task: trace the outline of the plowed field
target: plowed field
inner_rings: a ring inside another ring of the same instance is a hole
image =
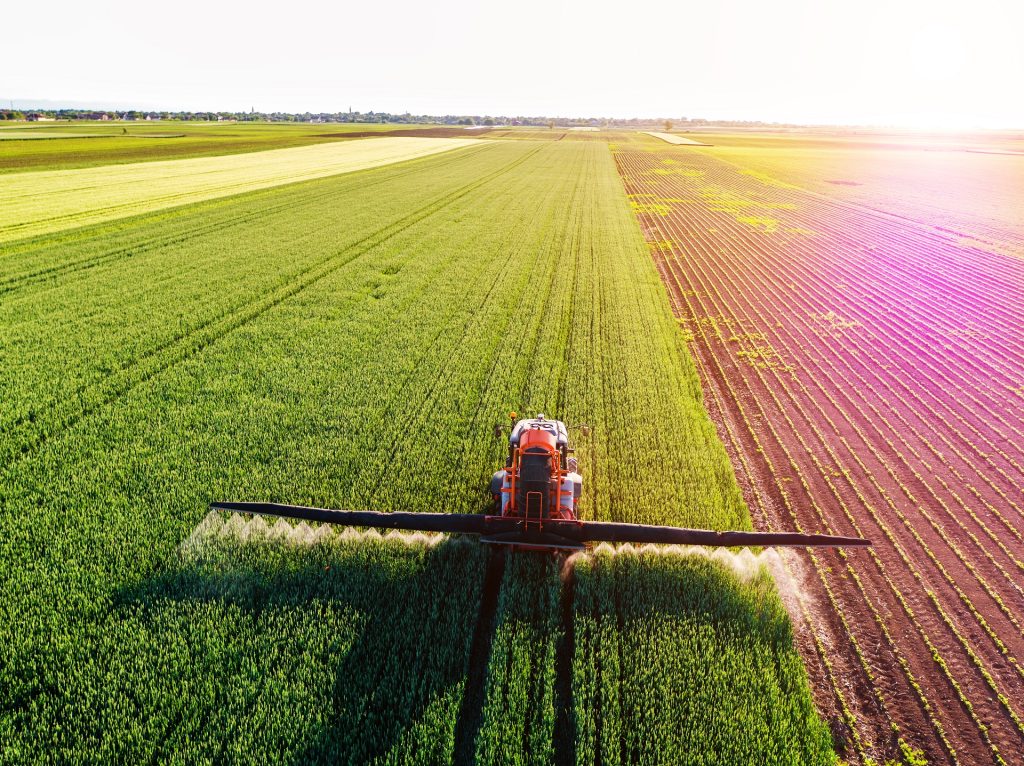
[[[790,565],[804,577],[805,593],[798,607],[801,641],[823,707],[852,760],[895,758],[908,743],[937,763],[1024,763],[1024,631],[1024,261],[1002,248],[988,248],[924,221],[890,215],[850,200],[805,190],[783,177],[724,160],[711,149],[676,147],[645,138],[615,147],[617,164],[680,321],[689,330],[709,409],[730,452],[757,527],[865,535],[875,542],[870,552],[801,554]]]

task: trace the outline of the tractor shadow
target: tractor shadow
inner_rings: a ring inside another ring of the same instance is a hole
[[[171,732],[155,760],[171,759],[183,741],[219,762],[265,756],[268,761],[301,764],[405,761],[413,752],[425,762],[450,762],[468,690],[469,669],[488,561],[481,547],[455,538],[437,542],[381,537],[372,532],[298,544],[284,539],[218,539],[177,557],[152,578],[116,593],[112,609],[145,621],[158,636],[163,631],[167,645],[202,645],[227,632],[227,647],[196,672],[195,682],[218,692],[185,702],[193,708],[182,720],[195,723],[190,730]]]
[[[109,617],[147,640],[125,650],[162,667],[180,668],[167,683],[181,694],[183,710],[170,720],[151,760],[167,763],[186,750],[211,763],[258,760],[281,763],[473,763],[481,721],[492,640],[498,620],[494,607],[504,578],[506,558],[465,540],[447,539],[437,543],[383,538],[371,533],[300,542],[266,536],[247,539],[217,537],[213,544],[186,550],[149,578],[115,593]],[[727,640],[764,648],[765,672],[776,673],[773,659],[793,651],[791,626],[770,579],[759,576],[742,582],[730,570],[696,556],[582,555],[561,572],[555,683],[555,763],[574,763],[580,737],[606,741],[601,709],[615,700],[590,699],[597,717],[591,729],[579,730],[575,718],[574,673],[594,673],[597,686],[617,694],[622,677],[601,678],[603,669],[586,658],[601,653],[601,640],[577,635],[578,620],[607,626],[614,642],[635,641],[639,647],[659,632],[683,623],[704,640],[684,651],[682,645],[663,644],[694,662],[685,699],[692,700],[692,719],[727,732],[737,688],[707,684],[707,665]],[[657,753],[635,750],[616,735],[614,747],[628,763]],[[658,688],[658,666],[630,670],[651,675],[651,688]],[[714,750],[719,742],[685,743]],[[121,686],[132,679],[118,675]]]

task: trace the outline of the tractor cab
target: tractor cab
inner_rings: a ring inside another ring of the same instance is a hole
[[[554,446],[559,455],[560,467],[565,468],[569,453],[567,429],[563,421],[548,419],[541,413],[535,418],[518,420],[512,430],[509,439],[509,451],[506,466],[510,465],[516,448],[532,446],[542,441],[549,444],[552,439]]]

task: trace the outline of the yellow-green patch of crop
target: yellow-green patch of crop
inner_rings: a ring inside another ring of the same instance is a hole
[[[766,340],[766,335],[762,332],[751,332],[749,333],[735,334],[727,338],[727,341],[732,343],[753,342],[758,342]]]
[[[23,140],[46,139],[73,138],[89,138],[101,136],[106,134],[87,132],[79,133],[39,130],[4,130],[0,132],[0,140]]]
[[[751,365],[759,369],[768,369],[787,372],[792,371],[792,367],[786,363],[777,350],[769,344],[756,346],[738,351],[737,356]]]
[[[715,210],[721,212],[734,212],[755,207],[771,210],[795,210],[797,206],[793,203],[773,202],[752,198],[730,190],[712,186],[704,186],[699,191],[701,197]]]
[[[700,189],[699,193],[702,198],[708,204],[717,212],[733,212],[760,205],[761,203],[732,191],[712,186],[707,186]]]
[[[779,222],[776,218],[765,216],[754,216],[736,215],[737,221],[767,233],[772,233],[778,230]]]
[[[858,320],[847,319],[830,310],[826,312],[808,314],[814,326],[814,331],[821,337],[839,338],[848,331],[861,327],[862,323]]]
[[[387,137],[379,139],[345,142],[218,157],[154,162],[60,171],[41,171],[0,176],[0,241],[8,241],[103,222],[147,212],[290,183],[356,171],[481,144],[478,139]]]
[[[355,123],[335,124],[181,121],[120,122],[85,121],[46,123],[37,127],[24,125],[0,126],[0,139],[14,128],[17,132],[53,134],[47,141],[0,141],[0,174],[91,167],[104,165],[225,155],[343,141],[351,133],[384,132],[399,127],[403,130],[426,128],[431,126]],[[87,135],[90,141],[80,140]]]
[[[698,191],[701,197],[714,211],[728,213],[738,222],[771,234],[779,230],[780,224],[778,219],[765,213],[775,210],[792,210],[797,207],[792,203],[767,202],[749,197],[732,191],[713,186],[705,186]]]
[[[779,180],[763,172],[747,168],[739,171],[744,175],[754,178],[759,181],[764,185],[782,189],[798,189],[799,187],[793,184]]]
[[[704,178],[705,172],[696,168],[676,167],[671,168],[655,168],[644,172],[657,176],[680,176],[688,178]]]
[[[633,211],[638,214],[646,214],[662,216],[667,216],[671,211],[671,206],[669,205],[656,202],[642,202],[632,201],[631,204]]]

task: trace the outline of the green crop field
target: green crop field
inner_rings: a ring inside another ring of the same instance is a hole
[[[5,140],[30,140],[53,139],[86,138],[103,137],[104,133],[98,133],[88,132],[84,129],[80,129],[74,132],[66,131],[33,129],[13,130],[8,128],[0,129],[0,141]]]
[[[224,156],[97,167],[75,170],[44,171],[9,175],[0,178],[0,241],[32,236],[125,217],[154,210],[300,181],[344,173],[416,158],[471,145],[476,139],[445,138],[386,137],[371,141],[355,141]]]
[[[185,196],[175,207],[124,207],[130,214],[54,228],[46,203],[27,207],[12,221],[22,233],[0,245],[0,763],[130,763],[835,763],[827,727],[816,716],[783,604],[764,570],[741,578],[719,559],[655,551],[581,554],[568,574],[551,557],[517,552],[496,566],[485,548],[467,540],[301,529],[207,516],[207,504],[217,499],[258,499],[341,508],[466,512],[485,511],[487,481],[504,457],[492,428],[512,410],[545,413],[594,426],[575,446],[585,478],[581,513],[586,518],[749,530],[750,520],[724,449],[704,409],[697,373],[604,141],[476,141],[426,157],[199,201]]]
[[[209,157],[310,145],[344,139],[345,133],[388,132],[396,130],[396,125],[377,124],[232,123],[164,121],[121,123],[77,121],[71,124],[55,123],[0,125],[0,173],[73,168],[195,157]],[[417,130],[433,126],[401,125],[402,130]]]

